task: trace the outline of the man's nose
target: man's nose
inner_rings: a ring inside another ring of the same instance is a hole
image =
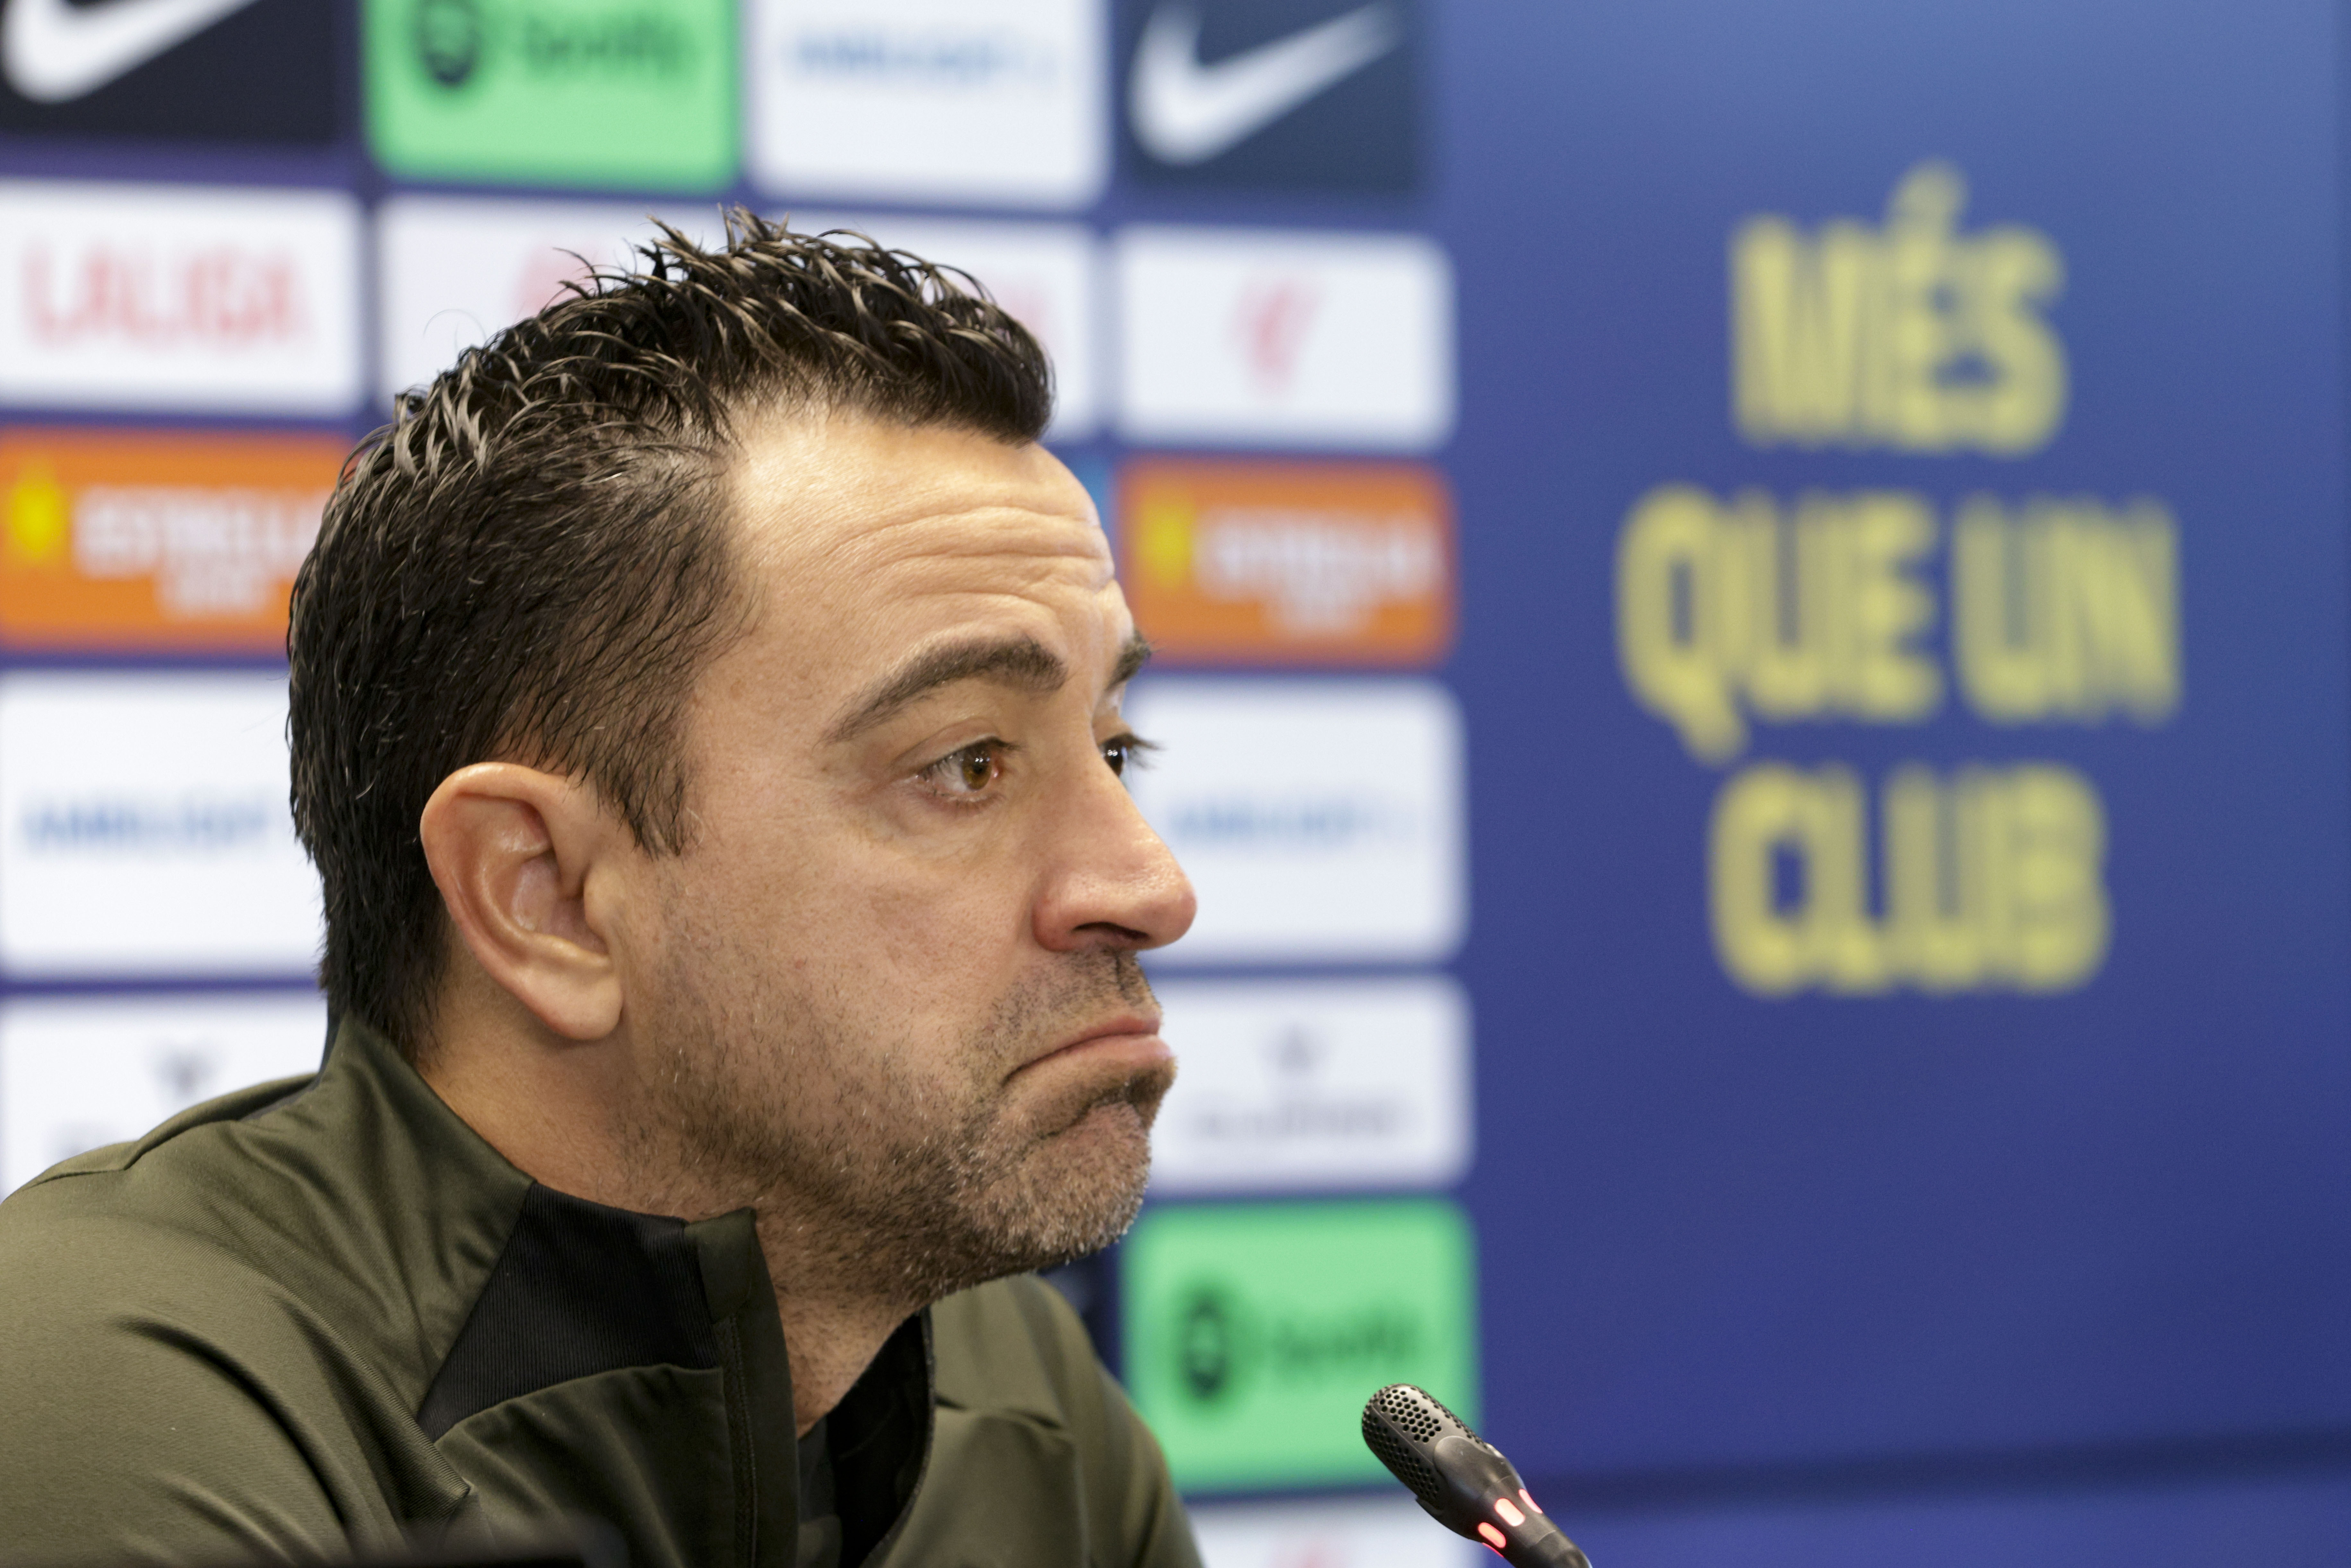
[[[1197,896],[1171,852],[1144,819],[1130,793],[1106,766],[1081,780],[1062,807],[1045,824],[1049,869],[1035,908],[1036,936],[1041,945],[1053,950],[1148,949],[1172,943],[1187,931],[1196,915]]]

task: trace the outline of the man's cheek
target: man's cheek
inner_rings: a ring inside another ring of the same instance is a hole
[[[819,916],[842,932],[855,931],[876,960],[916,985],[935,977],[968,972],[984,964],[983,955],[1000,946],[1004,936],[1019,925],[987,883],[967,876],[931,874],[932,867],[901,868],[901,875],[885,879],[845,878],[837,885],[838,902]]]

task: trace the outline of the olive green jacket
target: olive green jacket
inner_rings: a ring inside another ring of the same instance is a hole
[[[776,1303],[747,1210],[692,1224],[594,1206],[533,1183],[470,1131],[377,1034],[346,1023],[318,1077],[249,1089],[183,1113],[142,1139],[68,1160],[0,1204],[0,1562],[274,1560],[386,1549],[418,1537],[460,1543],[515,1537],[553,1515],[590,1515],[619,1530],[633,1568],[793,1568],[799,1481],[789,1371]],[[872,1564],[1197,1564],[1189,1530],[1156,1445],[1098,1362],[1074,1315],[1049,1285],[1023,1277],[959,1293],[909,1321],[827,1421],[843,1531]]]

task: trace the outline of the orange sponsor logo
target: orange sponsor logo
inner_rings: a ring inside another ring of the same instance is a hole
[[[0,431],[0,641],[16,647],[214,651],[283,649],[291,580],[312,542],[346,450],[342,442],[322,437],[19,430]]]
[[[1448,486],[1438,470],[1418,464],[1226,461],[1159,458],[1132,461],[1119,474],[1122,580],[1140,629],[1168,658],[1190,662],[1416,666],[1439,662],[1453,643],[1458,593],[1454,517]]]

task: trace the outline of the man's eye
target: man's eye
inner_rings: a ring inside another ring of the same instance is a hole
[[[974,795],[985,792],[1003,775],[1003,743],[992,739],[975,743],[951,753],[924,769],[922,776],[943,792],[953,795]]]
[[[1153,749],[1151,744],[1129,733],[1101,743],[1102,755],[1115,776],[1123,777],[1130,767],[1144,766],[1142,754]]]

